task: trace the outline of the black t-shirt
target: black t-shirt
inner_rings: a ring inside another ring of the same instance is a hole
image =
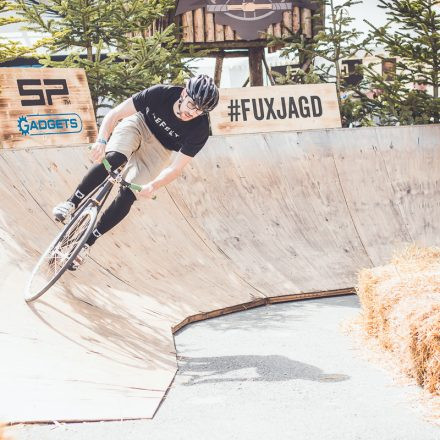
[[[142,113],[148,127],[162,145],[169,150],[179,151],[184,154],[193,157],[200,151],[206,142],[209,136],[209,123],[208,116],[203,114],[189,121],[182,121],[174,114],[173,105],[179,98],[183,88],[179,87],[164,85],[155,85],[132,96],[136,110]]]

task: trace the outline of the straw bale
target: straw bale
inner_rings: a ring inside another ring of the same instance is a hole
[[[359,273],[357,290],[362,307],[361,321],[364,332],[377,340],[382,348],[391,352],[403,372],[414,379],[430,393],[440,396],[440,249],[411,246],[393,257],[389,265],[363,270]]]

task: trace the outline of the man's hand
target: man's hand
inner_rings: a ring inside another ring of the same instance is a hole
[[[151,182],[145,185],[142,185],[142,189],[138,194],[139,197],[147,199],[151,199],[155,198],[154,191],[155,193],[155,190],[152,183]]]
[[[106,145],[102,143],[98,142],[95,142],[93,146],[91,148],[91,156],[94,162],[101,162],[103,159],[105,155],[105,149]]]

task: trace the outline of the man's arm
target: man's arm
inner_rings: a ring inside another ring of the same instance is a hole
[[[184,168],[193,158],[182,153],[178,152],[172,163],[167,167],[162,170],[156,178],[147,184],[143,186],[143,190],[139,194],[140,197],[148,198],[152,198],[154,196],[154,192],[159,188],[168,184],[177,178],[182,172]]]
[[[113,131],[117,123],[122,119],[132,115],[137,112],[131,97],[126,100],[107,113],[104,118],[100,127],[98,137],[92,148],[92,158],[96,161],[101,161],[104,155],[105,146]]]

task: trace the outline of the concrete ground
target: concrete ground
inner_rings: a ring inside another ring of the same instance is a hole
[[[14,440],[94,440],[98,439],[163,440],[177,439],[205,440],[258,439],[333,440],[440,440],[440,427],[424,419],[412,396],[417,393],[417,387],[397,385],[389,372],[364,359],[352,337],[342,330],[342,325],[358,315],[359,305],[356,295],[274,305],[238,313],[190,325],[179,332],[175,339],[179,357],[179,371],[171,388],[153,420],[69,424],[33,425],[18,425],[7,431]]]

